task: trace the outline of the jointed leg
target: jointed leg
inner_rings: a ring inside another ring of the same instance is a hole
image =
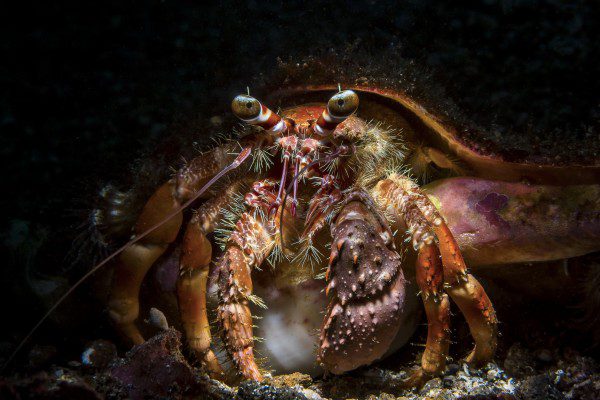
[[[187,226],[182,245],[182,251],[180,259],[180,274],[177,285],[177,292],[181,319],[189,346],[213,378],[223,378],[223,371],[216,357],[210,347],[212,341],[206,306],[207,282],[212,253],[212,247],[205,235],[214,231],[217,222],[221,215],[220,210],[226,206],[240,187],[241,181],[230,185],[222,195],[211,199],[204,203],[197,211]]]
[[[473,365],[480,365],[491,360],[495,352],[497,343],[497,320],[495,312],[490,300],[480,283],[469,273],[466,282],[451,286],[445,290],[456,304],[457,304],[468,323],[470,330],[475,342],[475,346],[471,353],[467,356],[466,361]]]
[[[470,364],[477,365],[487,362],[493,357],[497,342],[497,320],[494,308],[484,289],[474,276],[469,273],[457,243],[447,225],[439,213],[423,194],[419,194],[424,200],[417,202],[420,210],[433,227],[434,232],[438,239],[441,256],[444,268],[444,284],[446,291],[458,306],[468,323],[470,330],[475,342],[475,347],[466,359]]]
[[[417,377],[427,379],[444,369],[449,346],[450,314],[450,302],[447,294],[443,292],[443,268],[440,259],[439,251],[433,243],[422,247],[419,251],[416,272],[416,279],[420,289],[428,322],[428,335],[425,350],[421,362],[422,377]]]
[[[126,248],[118,257],[115,262],[113,281],[108,303],[109,315],[122,335],[135,344],[143,343],[144,339],[134,323],[139,314],[139,291],[146,273],[167,248],[176,238],[182,223],[182,214],[178,213],[161,226],[150,233],[134,244]],[[192,195],[217,172],[227,164],[231,156],[227,154],[227,148],[215,149],[209,160],[203,163],[197,160],[180,170],[176,178],[171,180],[163,185],[153,194],[144,207],[133,230],[134,235],[142,235],[150,228],[162,222],[174,212]]]
[[[180,314],[188,344],[197,357],[208,370],[213,378],[223,378],[223,371],[210,347],[211,337],[210,327],[207,315],[206,298],[206,291],[209,268],[212,252],[212,246],[200,228],[198,219],[190,221],[185,233],[180,261],[180,274],[177,284],[177,291]]]
[[[115,263],[115,269],[112,288],[108,303],[109,315],[122,335],[129,339],[134,344],[141,344],[144,340],[135,323],[139,313],[139,293],[142,282],[148,270],[164,252],[170,243],[174,242],[181,225],[182,217],[180,213],[159,229],[150,234],[137,243],[129,247],[122,252]],[[134,229],[135,233],[139,234],[163,219],[179,206],[179,202],[173,198],[173,183],[166,183],[150,199],[143,210]]]
[[[218,318],[223,329],[223,337],[228,352],[232,358],[237,369],[244,378],[258,381],[263,380],[255,361],[253,351],[254,342],[253,333],[253,325],[251,313],[249,306],[249,297],[252,292],[251,267],[242,249],[235,245],[228,248],[219,265],[219,281],[220,303],[218,307]]]
[[[270,205],[275,201],[275,195],[272,191],[274,185],[266,180],[253,185],[253,191],[246,196],[245,203],[259,212],[244,212],[240,217],[226,245],[225,252],[217,266],[219,273],[218,279],[219,295],[218,318],[223,329],[223,338],[227,350],[240,374],[245,378],[260,381],[262,377],[254,358],[253,349],[254,344],[252,319],[249,302],[253,300],[251,273],[253,267],[258,267],[274,248],[275,244],[277,221],[281,211],[277,211],[274,221],[269,221],[267,216]]]
[[[470,363],[479,364],[492,358],[496,347],[497,321],[494,309],[484,290],[475,278],[468,273],[458,245],[444,221],[433,205],[414,183],[407,178],[397,175],[393,175],[377,184],[374,190],[374,195],[381,207],[391,209],[408,225],[415,250],[420,251],[417,267],[417,277],[423,293],[428,293],[434,289],[438,292],[440,277],[443,276],[443,288],[458,305],[466,319],[475,342],[475,348],[467,358]],[[425,357],[430,357],[435,351],[435,341],[430,342],[431,336],[439,336],[434,332],[444,325],[447,315],[443,310],[447,308],[442,297],[438,306],[432,305],[424,298],[430,329],[427,346],[431,351],[426,350],[422,369],[428,373],[439,373],[444,369],[441,353],[432,362],[425,361]],[[439,272],[437,252],[432,253],[433,241],[431,234],[431,229],[437,236],[443,270],[443,275]],[[440,345],[437,350],[443,353],[444,359],[448,349]],[[440,318],[440,322],[432,323]],[[428,365],[429,372],[424,368]],[[431,278],[428,282],[427,277]]]

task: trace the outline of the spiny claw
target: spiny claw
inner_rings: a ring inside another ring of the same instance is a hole
[[[326,370],[338,374],[370,363],[381,357],[389,347],[399,328],[405,297],[405,282],[400,265],[400,256],[385,243],[381,233],[387,229],[379,224],[372,211],[358,201],[345,206],[338,216],[332,229],[335,245],[330,256],[330,266],[326,275],[328,282],[326,293],[331,299],[325,318],[320,338],[319,360],[323,363]]]

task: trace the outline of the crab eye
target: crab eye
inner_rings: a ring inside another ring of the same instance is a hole
[[[234,114],[239,118],[245,121],[252,120],[260,116],[261,111],[261,103],[256,99],[248,95],[238,95],[233,99],[231,107]]]
[[[332,96],[327,105],[329,113],[334,117],[340,118],[344,118],[350,116],[357,110],[359,103],[358,95],[354,91],[350,90],[344,90]]]
[[[279,116],[263,105],[256,99],[249,95],[241,94],[234,98],[231,105],[233,113],[241,120],[248,124],[258,126],[272,133],[277,134],[284,132],[288,129],[288,124]]]

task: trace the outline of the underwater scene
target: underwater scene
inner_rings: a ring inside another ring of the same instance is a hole
[[[0,294],[4,316],[0,333],[0,399],[386,399],[498,399],[600,399],[600,3],[582,0],[376,1],[251,1],[187,2],[153,1],[39,2],[18,5],[3,14],[0,115],[4,192],[2,196]]]

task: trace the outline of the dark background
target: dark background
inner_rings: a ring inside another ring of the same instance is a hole
[[[190,141],[202,138],[202,129],[187,130],[190,121],[226,112],[231,98],[277,68],[278,60],[299,59],[332,51],[343,52],[348,45],[371,54],[375,63],[379,54],[393,53],[418,64],[458,107],[480,125],[495,130],[499,144],[508,147],[515,137],[533,146],[527,151],[562,162],[598,162],[600,85],[598,61],[600,6],[593,1],[510,1],[440,2],[430,0],[401,2],[257,1],[224,1],[205,6],[195,2],[155,1],[106,1],[94,3],[44,2],[27,4],[1,14],[0,115],[2,182],[0,233],[2,250],[1,295],[3,318],[2,346],[9,347],[42,312],[44,307],[30,289],[32,271],[78,275],[86,268],[71,270],[66,255],[100,188],[109,181],[125,187],[135,178],[136,160],[158,150],[168,135],[187,135]],[[47,333],[56,327],[50,323],[42,332]]]

